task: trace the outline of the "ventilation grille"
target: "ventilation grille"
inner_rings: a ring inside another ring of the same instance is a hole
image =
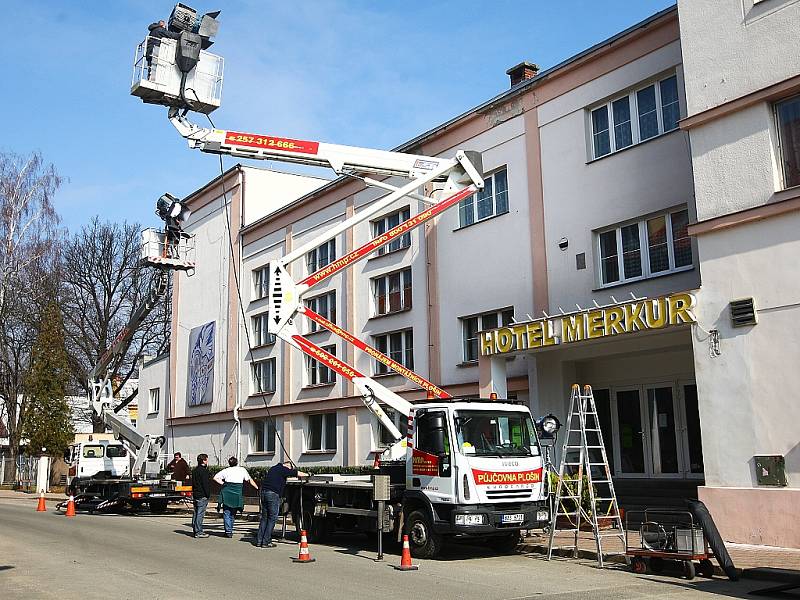
[[[737,300],[730,301],[730,310],[733,327],[737,327],[755,325],[757,321],[756,311],[753,298],[746,298]]]

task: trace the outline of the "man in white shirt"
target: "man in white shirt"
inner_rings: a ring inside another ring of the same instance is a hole
[[[215,475],[214,480],[222,486],[220,500],[223,506],[223,518],[226,537],[232,538],[234,522],[236,512],[244,507],[243,483],[247,482],[258,491],[258,486],[244,467],[238,466],[238,461],[234,456],[228,460],[229,466]]]

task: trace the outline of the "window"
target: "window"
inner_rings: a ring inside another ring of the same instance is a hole
[[[462,324],[463,350],[463,358],[464,362],[468,362],[477,361],[479,355],[478,336],[478,332],[496,328],[501,325],[504,326],[511,324],[513,320],[513,309],[504,309],[504,310],[490,312],[470,317],[461,318]]]
[[[688,210],[683,209],[600,232],[598,238],[600,283],[606,285],[628,281],[690,268],[693,264],[691,243],[688,233]]]
[[[273,344],[276,340],[276,336],[268,332],[268,313],[263,313],[251,317],[253,339],[253,343],[255,347],[263,346]]]
[[[677,128],[680,114],[677,81],[677,77],[673,75],[658,82],[628,93],[601,106],[591,110],[592,142],[592,158],[598,158],[654,137]]]
[[[276,432],[274,419],[268,418],[266,419],[253,421],[251,445],[251,453],[275,453]]]
[[[101,445],[87,445],[83,447],[83,458],[102,458],[104,455],[104,447]]]
[[[508,194],[507,169],[504,168],[490,175],[485,176],[485,187],[477,193],[459,202],[459,227],[465,227],[474,223],[509,211]]]
[[[154,413],[158,413],[160,409],[160,388],[150,388],[149,391],[149,396],[148,413],[152,414]]]
[[[267,297],[269,293],[269,266],[264,267],[253,271],[254,299],[257,300],[262,299]]]
[[[335,375],[334,371],[315,359],[311,358],[310,356],[306,356],[307,385],[311,386],[320,385],[326,385],[334,383]],[[336,357],[336,345],[329,346],[322,346],[321,349]]]
[[[251,363],[252,389],[252,394],[265,393],[274,393],[276,389],[276,358],[268,358],[270,359],[261,360]]]
[[[305,306],[332,322],[336,323],[336,291],[305,300]],[[323,329],[316,321],[309,320],[309,333],[313,333]]]
[[[373,237],[376,238],[410,218],[410,207],[406,207],[401,210],[388,215],[378,220],[372,222],[372,229]],[[411,243],[411,235],[408,231],[401,236],[396,238],[388,244],[381,247],[376,251],[376,256],[379,256],[402,249],[410,247]]]
[[[336,413],[323,413],[321,414],[312,414],[308,416],[307,451],[336,451],[337,445],[337,417]]]
[[[121,445],[108,445],[106,449],[106,456],[109,458],[121,458],[127,456],[127,451],[125,447]]]
[[[379,351],[388,356],[393,360],[409,369],[413,370],[414,366],[413,355],[413,330],[409,329],[404,331],[381,335],[374,337],[374,345]],[[375,365],[375,374],[378,375],[395,372],[382,362],[376,360]]]
[[[408,430],[408,422],[407,417],[397,413],[396,411],[384,405],[380,406],[393,422],[400,432],[402,437],[405,438]],[[373,422],[377,423],[377,448],[384,448],[393,445],[396,441],[383,424],[376,420]]]
[[[410,268],[372,279],[374,306],[374,316],[383,315],[410,309],[412,305],[412,280],[411,269]]]
[[[783,183],[786,188],[800,185],[800,95],[777,104],[775,108],[780,148],[780,157],[783,175]]]
[[[311,274],[333,262],[336,258],[336,248],[335,239],[332,239],[313,250],[307,253],[306,257],[308,273]]]

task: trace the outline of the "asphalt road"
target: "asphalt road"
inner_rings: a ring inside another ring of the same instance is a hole
[[[50,501],[47,513],[35,513],[35,499],[0,499],[0,596],[3,600],[53,598],[61,600],[103,598],[147,600],[201,598],[215,599],[248,597],[324,600],[437,598],[442,600],[556,598],[696,598],[718,594],[729,597],[746,597],[749,590],[765,586],[764,582],[729,582],[723,579],[686,581],[676,577],[639,576],[618,567],[599,570],[589,562],[562,559],[546,562],[540,554],[493,556],[481,547],[452,545],[439,560],[419,561],[419,571],[399,572],[390,567],[400,562],[394,547],[383,563],[374,563],[375,543],[362,535],[337,535],[330,544],[311,546],[314,564],[294,565],[289,559],[298,555],[296,542],[281,543],[276,549],[257,549],[251,544],[256,523],[238,522],[233,540],[222,537],[221,519],[207,519],[207,530],[213,537],[196,541],[191,535],[190,519],[185,513],[159,516],[97,515],[78,514],[73,520],[55,512]]]

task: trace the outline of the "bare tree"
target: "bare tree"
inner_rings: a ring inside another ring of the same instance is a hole
[[[52,198],[62,182],[53,165],[45,163],[38,153],[22,156],[11,153],[0,153],[0,410],[8,430],[11,455],[15,460],[18,454],[27,398],[24,381],[30,362],[31,349],[35,341],[36,322],[43,299],[52,293],[58,259],[58,216],[52,204]]]
[[[97,217],[76,233],[66,242],[62,260],[64,299],[62,304],[68,351],[71,357],[71,370],[75,387],[85,393],[89,392],[88,373],[126,325],[132,313],[145,298],[157,274],[154,270],[139,264],[141,236],[139,224],[101,223]],[[114,375],[113,386],[115,394],[136,373],[138,359],[144,355],[161,354],[168,346],[169,305],[164,300],[150,315],[134,334],[128,351],[111,362],[108,372]],[[103,426],[89,407],[78,411],[76,418],[92,424],[94,431],[103,431]]]

